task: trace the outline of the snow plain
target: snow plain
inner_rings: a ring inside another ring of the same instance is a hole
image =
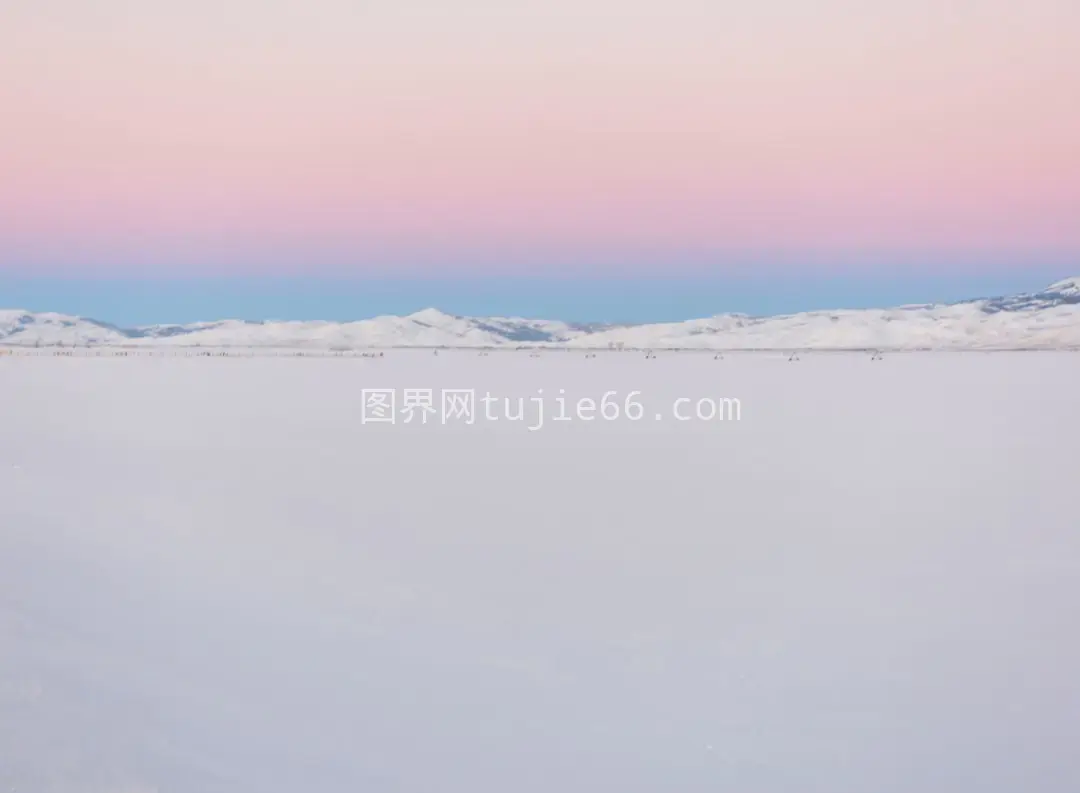
[[[385,359],[0,358],[0,791],[22,793],[576,793],[656,791],[767,793],[1072,793],[1080,787],[1080,523],[1075,506],[1080,470],[1080,353],[1038,353],[808,354],[795,363],[778,354],[697,354],[563,353],[390,351]],[[360,391],[366,388],[465,388],[507,397],[566,391],[569,398],[641,391],[645,419],[554,422],[532,433],[520,423],[362,424]],[[740,422],[656,420],[678,398],[739,398]]]

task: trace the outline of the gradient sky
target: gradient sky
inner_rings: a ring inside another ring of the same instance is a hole
[[[1033,287],[1080,270],[1080,6],[1075,0],[850,0],[761,0],[738,4],[692,0],[5,0],[0,8],[0,305],[54,284],[58,301],[72,302],[74,284],[152,281],[194,290],[208,278],[255,284],[267,279],[357,284],[429,279],[431,284],[505,283],[503,313],[528,313],[525,284],[545,279],[551,286],[610,280],[647,285],[666,275],[683,283],[742,284],[783,277],[809,284],[807,301],[889,302],[918,286],[983,293],[1008,282]],[[235,314],[269,312],[238,297]],[[638,313],[674,311],[644,301]],[[754,310],[754,305],[721,305],[716,310]]]

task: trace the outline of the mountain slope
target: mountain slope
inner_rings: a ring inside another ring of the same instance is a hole
[[[0,311],[0,344],[12,346],[97,345],[249,347],[352,349],[367,347],[465,347],[564,346],[584,348],[612,347],[694,349],[1054,349],[1080,347],[1080,281],[1080,277],[1058,281],[1037,292],[943,304],[910,305],[888,309],[817,311],[768,317],[727,314],[681,322],[622,326],[589,325],[508,317],[460,317],[430,308],[404,317],[384,316],[352,322],[227,320],[179,325],[159,325],[125,329],[104,322],[52,313],[33,313],[15,310]]]

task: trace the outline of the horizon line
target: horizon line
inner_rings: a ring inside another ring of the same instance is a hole
[[[29,309],[16,306],[6,307],[0,304],[0,312],[20,312],[32,315],[53,315],[77,319],[120,330],[136,330],[154,327],[179,327],[230,322],[257,325],[277,323],[306,323],[349,324],[386,318],[413,319],[418,315],[434,312],[447,317],[463,319],[501,319],[543,322],[560,322],[573,326],[629,327],[657,324],[672,324],[722,316],[742,317],[760,319],[835,311],[867,311],[955,305],[1012,297],[1046,294],[1051,288],[1059,285],[1080,284],[1080,276],[1065,276],[1034,290],[972,296],[952,300],[908,301],[885,304],[850,306],[839,305],[798,310],[774,312],[722,311],[709,314],[688,314],[679,319],[624,321],[566,319],[555,315],[530,315],[512,312],[474,313],[448,311],[434,304],[404,313],[385,312],[370,313],[348,319],[309,318],[304,319],[273,316],[250,318],[239,315],[223,315],[213,318],[179,322],[166,321],[127,323],[104,318],[101,314]]]

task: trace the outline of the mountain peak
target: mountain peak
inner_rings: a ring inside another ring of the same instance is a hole
[[[1073,296],[1080,297],[1080,276],[1072,277],[1058,281],[1044,288],[1041,292],[1073,297]]]
[[[429,307],[408,315],[406,319],[412,320],[424,324],[433,325],[442,324],[449,320],[458,319],[453,315],[448,314],[434,307]]]

